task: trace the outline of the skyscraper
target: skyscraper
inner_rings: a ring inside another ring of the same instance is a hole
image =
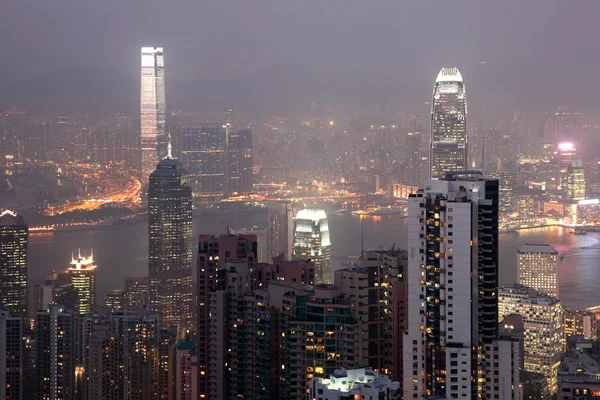
[[[202,234],[199,239],[197,262],[197,351],[198,371],[200,375],[198,385],[198,393],[201,398],[209,398],[209,382],[212,373],[209,363],[209,341],[211,314],[209,308],[210,297],[217,289],[218,274],[228,261],[234,259],[241,259],[246,260],[252,265],[256,264],[258,247],[256,235],[236,235],[230,234],[218,236]]]
[[[409,133],[407,133],[406,152],[406,162],[408,170],[408,184],[412,186],[418,186],[422,184],[421,175],[422,142],[421,121],[421,117],[417,116],[411,121]]]
[[[74,386],[75,380],[75,358],[76,348],[74,344],[75,332],[75,318],[73,313],[67,311],[60,305],[53,304],[45,311],[37,312],[36,323],[37,356],[36,361],[37,387],[37,399],[74,399],[75,390]]]
[[[91,312],[92,307],[95,303],[96,289],[96,281],[95,277],[96,273],[96,266],[93,259],[93,253],[88,257],[83,257],[79,253],[77,257],[72,257],[70,265],[67,270],[73,285],[77,290],[79,306],[79,314],[85,314]]]
[[[294,216],[293,203],[289,201],[285,201],[269,204],[268,209],[268,234],[270,258],[277,257],[280,253],[285,253],[285,259],[290,260],[293,254],[293,248],[294,226],[293,218]]]
[[[190,328],[192,323],[192,192],[188,184],[188,174],[179,161],[171,155],[171,146],[169,142],[167,156],[158,163],[154,172],[150,175],[148,195],[149,215],[149,268],[150,290],[150,308],[152,312],[160,314],[160,329],[175,326],[182,328]]]
[[[228,184],[228,194],[243,194],[251,192],[253,188],[253,164],[252,129],[231,130],[230,128],[227,140],[228,162],[227,164],[228,168],[227,178]]]
[[[518,283],[536,290],[547,295],[558,298],[559,290],[557,275],[557,268],[558,252],[551,246],[547,244],[526,244],[519,249],[517,254],[518,276]]]
[[[181,130],[180,144],[181,148],[181,161],[189,173],[189,181],[195,197],[205,202],[217,201],[224,197],[227,190],[227,133],[230,128],[222,124],[205,124],[196,126],[184,126]]]
[[[447,174],[444,180],[430,180],[425,183],[425,188],[409,198],[408,231],[408,270],[406,275],[408,288],[408,326],[403,348],[404,398],[420,398],[424,396],[440,396],[450,398],[485,398],[500,385],[486,382],[486,376],[508,383],[509,392],[503,395],[503,399],[518,399],[518,378],[509,364],[490,362],[488,348],[500,348],[498,333],[498,181],[483,179],[479,173]],[[518,347],[507,344],[518,361]]]
[[[28,243],[28,227],[21,215],[9,210],[5,210],[0,215],[0,304],[6,305],[10,311],[16,314],[25,315],[27,311],[27,265]]]
[[[467,143],[467,108],[465,88],[462,77],[457,68],[442,68],[437,77],[433,92],[431,120],[430,165],[430,179],[443,179],[445,172],[463,171],[468,170]]]
[[[142,47],[141,52],[141,86],[140,109],[141,157],[142,162],[141,169],[142,182],[146,182],[147,177],[151,174],[159,160],[166,154],[166,113],[164,67],[163,47]]]
[[[330,235],[328,227],[327,216],[323,210],[307,209],[299,211],[296,216],[294,234],[294,252],[293,257],[297,259],[310,259],[315,263],[317,272],[315,281],[318,283],[331,283],[333,274],[331,270],[331,248]]]
[[[0,399],[9,400],[24,400],[23,373],[24,358],[23,333],[23,318],[20,316],[13,316],[7,308],[0,305]]]

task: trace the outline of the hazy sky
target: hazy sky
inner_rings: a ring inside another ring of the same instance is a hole
[[[138,72],[139,48],[144,45],[161,45],[165,47],[166,64],[170,76],[185,80],[195,78],[227,78],[240,76],[273,64],[299,63],[324,72],[359,69],[381,72],[399,78],[417,73],[433,75],[444,65],[455,65],[467,71],[473,68],[484,68],[512,79],[535,78],[535,74],[560,73],[579,75],[600,69],[600,1],[594,0],[211,0],[0,0],[0,84],[17,80],[66,66],[96,65],[115,68],[133,75]]]

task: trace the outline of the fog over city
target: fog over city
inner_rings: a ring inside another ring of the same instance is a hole
[[[396,400],[563,400],[600,399],[600,78],[600,0],[170,0],[0,0],[0,400],[330,400],[363,399]]]

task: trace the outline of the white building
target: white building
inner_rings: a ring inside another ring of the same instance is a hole
[[[347,400],[352,399],[393,400],[400,399],[400,383],[391,381],[387,376],[369,369],[361,368],[355,369],[338,369],[328,378],[313,378],[310,382],[310,399],[323,400]]]
[[[529,287],[553,297],[559,298],[559,288],[557,276],[557,266],[558,252],[551,246],[547,244],[525,244],[518,250],[517,255],[518,274],[519,284]]]
[[[467,399],[488,398],[494,387],[488,391],[486,383],[488,378],[510,383],[511,393],[504,393],[504,399],[518,398],[518,381],[511,363],[490,361],[485,369],[475,360],[489,360],[495,354],[485,354],[488,349],[500,348],[498,333],[498,180],[484,180],[479,173],[464,172],[446,175],[445,179],[427,181],[424,189],[409,198],[408,233],[408,270],[407,274],[408,302],[408,327],[403,346],[403,390],[405,399],[439,396]],[[497,392],[502,392],[498,383],[498,387]]]
[[[315,263],[316,269],[316,277],[315,281],[318,283],[332,283],[331,258],[331,244],[327,218],[325,211],[313,209],[304,209],[297,212],[295,219],[293,259],[310,259]]]
[[[543,373],[546,377],[552,394],[557,393],[557,372],[560,365],[560,357],[565,348],[564,341],[563,310],[560,300],[521,285],[499,288],[499,319],[511,314],[518,314],[522,315],[525,332],[524,343],[524,370]]]

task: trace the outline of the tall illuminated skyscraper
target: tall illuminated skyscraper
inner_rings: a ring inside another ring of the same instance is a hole
[[[180,162],[171,155],[171,146],[169,142],[167,156],[159,162],[154,172],[150,175],[148,195],[149,215],[149,268],[150,290],[150,311],[160,314],[159,326],[164,329],[174,326],[182,328],[190,328],[192,323],[192,191],[188,184],[188,173],[182,166]]]
[[[141,168],[142,178],[142,182],[146,182],[147,177],[151,174],[159,160],[166,155],[166,112],[164,67],[163,48],[159,47],[143,47],[141,50],[141,100],[140,117],[141,143],[141,157],[142,163]]]
[[[524,244],[518,251],[517,255],[519,283],[534,289],[544,294],[558,298],[559,296],[559,288],[557,276],[557,266],[558,252],[551,246],[547,244]]]
[[[305,209],[299,211],[296,216],[294,235],[294,248],[293,253],[295,259],[310,259],[316,264],[316,283],[331,283],[333,274],[331,270],[331,244],[326,213],[322,210]]]
[[[0,304],[7,306],[12,313],[16,314],[25,315],[27,311],[27,264],[28,242],[28,227],[21,215],[9,210],[6,210],[0,214]]]
[[[79,309],[79,314],[87,314],[91,312],[92,307],[95,303],[96,287],[95,274],[96,276],[96,266],[93,259],[93,253],[88,257],[82,257],[80,253],[77,257],[73,257],[67,271],[73,285],[77,290]]]
[[[430,164],[430,179],[443,179],[445,172],[463,171],[468,170],[467,147],[467,108],[465,88],[462,77],[457,68],[442,68],[437,77],[433,92],[431,119]]]

